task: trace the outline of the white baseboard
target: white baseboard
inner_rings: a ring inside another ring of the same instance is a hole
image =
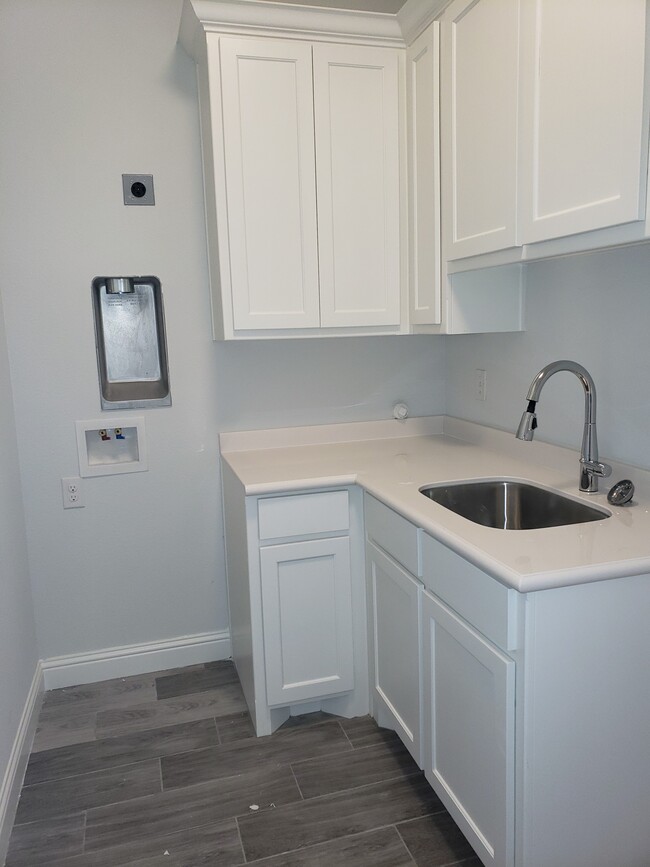
[[[53,689],[180,667],[229,658],[231,654],[231,644],[229,630],[184,636],[175,639],[111,648],[93,652],[54,657],[42,661],[45,689]]]
[[[44,691],[44,682],[42,666],[39,661],[36,668],[30,689],[25,704],[5,773],[0,783],[0,864],[4,864],[21,789],[38,720]]]

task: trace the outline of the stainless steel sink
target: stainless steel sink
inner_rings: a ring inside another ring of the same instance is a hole
[[[469,520],[487,527],[515,530],[538,529],[601,520],[610,517],[610,513],[559,493],[529,483],[509,480],[488,480],[486,481],[464,482],[422,487],[420,492],[437,503]]]

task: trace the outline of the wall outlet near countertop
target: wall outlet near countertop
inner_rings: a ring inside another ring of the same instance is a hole
[[[475,369],[474,396],[476,400],[485,401],[486,399],[487,374],[484,369]]]
[[[82,508],[86,506],[82,496],[81,481],[81,477],[65,477],[61,479],[62,488],[63,508],[65,509]]]

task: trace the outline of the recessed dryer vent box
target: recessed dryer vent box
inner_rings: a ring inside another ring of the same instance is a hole
[[[141,277],[96,277],[92,282],[92,288],[98,368],[102,409],[128,409],[170,405],[171,401],[161,284],[155,276]]]
[[[120,418],[111,417],[110,422],[104,419],[76,422],[77,444],[79,460],[80,477],[88,477],[146,471],[148,468],[144,418],[132,416]]]

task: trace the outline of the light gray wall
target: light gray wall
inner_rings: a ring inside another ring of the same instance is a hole
[[[650,469],[650,245],[632,248],[598,252],[529,265],[527,272],[526,332],[517,334],[446,337],[446,407],[449,414],[514,431],[525,406],[525,395],[533,378],[542,366],[555,359],[570,358],[586,366],[595,380],[598,399],[598,430],[601,454]],[[538,438],[579,449],[584,415],[583,390],[578,380],[570,373],[558,373],[545,386],[538,408]],[[473,398],[474,372],[477,368],[488,371],[487,400],[483,403]]]
[[[9,133],[8,160],[3,167],[4,204],[0,218],[2,278],[19,439],[36,621],[42,656],[47,657],[211,631],[227,625],[223,575],[219,571],[219,494],[216,484],[216,354],[209,330],[209,305],[205,290],[204,236],[193,64],[175,45],[180,4],[163,0],[91,2],[84,0],[13,0],[3,5],[0,90],[2,125]],[[100,416],[89,284],[96,274],[152,274],[161,278],[166,309],[174,407],[146,412],[150,471],[145,473],[84,480],[85,509],[63,511],[59,478],[78,474],[74,421]],[[157,207],[126,207],[122,204],[121,173],[154,173]]]
[[[2,434],[0,450],[0,795],[3,780],[29,690],[35,673],[38,656],[29,581],[27,551],[12,398],[2,305],[0,300],[0,403],[2,423]],[[0,862],[3,848],[0,844]],[[0,800],[0,817],[3,804]]]
[[[443,411],[443,340],[423,337],[288,341],[223,346],[212,343],[210,325],[195,65],[176,44],[181,0],[5,0],[0,11],[0,114],[7,158],[1,167],[0,262],[14,389],[34,600],[41,655],[45,658],[219,630],[227,626],[217,442],[217,430],[389,417],[395,400],[406,400],[414,413],[431,414]],[[90,297],[91,278],[103,275],[154,274],[162,280],[167,323],[173,407],[145,411],[149,451],[149,472],[84,480],[85,509],[62,511],[60,478],[78,473],[74,421],[100,417]],[[156,207],[126,207],[122,204],[121,173],[154,173]]]
[[[428,336],[403,336],[388,337],[342,338],[220,344],[217,349],[220,369],[218,391],[218,413],[222,430],[254,429],[271,427],[380,419],[391,417],[394,403],[406,402],[412,416],[438,414],[444,411],[444,338]]]

